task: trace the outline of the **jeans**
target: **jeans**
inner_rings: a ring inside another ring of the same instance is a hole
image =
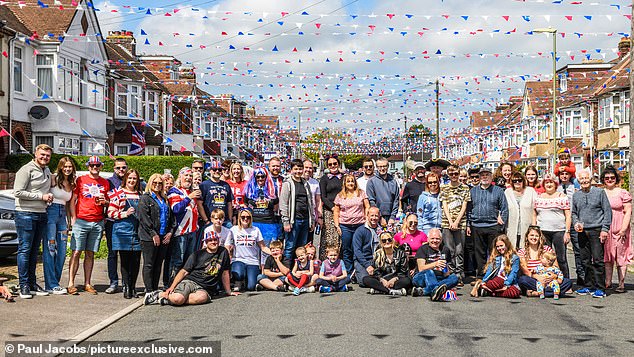
[[[184,265],[190,255],[197,250],[198,250],[196,232],[192,232],[182,235],[173,237],[170,243],[172,251],[171,250],[170,271],[170,282],[175,277],[178,272]]]
[[[563,274],[565,278],[569,278],[569,270],[568,266],[566,250],[566,246],[564,243],[564,231],[553,232],[555,231],[542,231],[546,240],[546,244],[550,246],[555,250],[559,267]]]
[[[42,243],[42,258],[46,290],[51,290],[56,287],[59,287],[65,260],[68,237],[67,230],[68,228],[67,223],[66,206],[54,203],[47,208],[47,219],[46,238]],[[50,251],[49,242],[54,242],[55,248],[54,254]]]
[[[461,229],[453,231],[443,227],[442,234],[443,244],[448,248],[451,254],[451,261],[448,262],[450,271],[452,271],[461,279],[465,278],[464,269],[464,258],[465,236],[465,231]]]
[[[261,271],[259,265],[248,265],[242,262],[238,261],[231,262],[231,272],[232,278],[234,282],[246,280],[246,289],[250,291],[254,290],[257,283],[257,278]]]
[[[458,280],[458,276],[455,274],[450,274],[443,279],[439,281],[434,271],[430,269],[419,272],[413,277],[412,282],[415,287],[423,287],[423,295],[431,295],[434,289],[439,286],[445,284],[448,290],[457,286]]]
[[[111,286],[118,286],[117,258],[117,252],[112,250],[112,238],[113,226],[114,222],[106,219],[105,223],[105,227],[106,239],[108,251],[107,261],[108,275],[109,281]]]
[[[604,246],[600,239],[601,228],[589,229],[585,228],[584,231],[578,233],[578,239],[580,250],[581,259],[585,270],[585,275],[584,286],[588,288],[605,290],[605,277]]]
[[[363,282],[365,286],[387,294],[391,291],[380,282],[380,278],[375,276],[367,276],[363,278]],[[408,277],[402,277],[397,280],[392,288],[394,290],[399,290],[403,288],[408,289],[412,286],[411,279]]]
[[[488,227],[472,227],[471,232],[474,240],[475,252],[475,256],[477,267],[477,272],[478,276],[482,276],[484,273],[484,267],[491,249],[493,240],[502,232],[502,226],[498,225]]]
[[[340,224],[341,232],[342,230],[341,241],[342,259],[348,272],[351,272],[353,269],[353,262],[354,254],[352,246],[352,241],[354,233],[358,227],[362,226],[364,224]]]
[[[366,286],[363,284],[363,280],[366,276],[370,276],[369,275],[366,269],[360,262],[354,260],[355,276],[360,287],[364,287]]]
[[[33,287],[36,283],[36,271],[37,257],[42,240],[46,238],[47,218],[47,214],[31,212],[15,211],[15,222],[18,240],[17,263],[18,267],[19,283],[20,287]]]
[[[308,219],[296,219],[291,228],[291,232],[285,232],[285,238],[284,255],[287,259],[292,260],[295,253],[295,248],[306,245],[308,237],[308,233],[310,228]]]
[[[527,290],[537,291],[537,285],[536,287],[537,280],[531,277],[523,275],[518,278],[518,284],[524,295]],[[560,286],[560,295],[571,289],[572,283],[570,279],[564,278]],[[545,297],[551,297],[554,295],[551,287],[545,287],[544,292]]]
[[[315,284],[319,286],[331,287],[335,292],[340,291],[343,287],[345,285],[350,284],[350,279],[347,275],[345,278],[336,282],[329,281],[321,279],[317,279]]]

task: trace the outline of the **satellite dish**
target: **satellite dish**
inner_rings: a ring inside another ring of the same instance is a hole
[[[29,115],[35,119],[42,119],[46,118],[49,114],[49,111],[47,107],[39,105],[35,106],[33,106],[29,111]]]

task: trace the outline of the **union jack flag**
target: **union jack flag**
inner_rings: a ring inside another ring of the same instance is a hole
[[[138,131],[134,125],[131,125],[132,131],[132,135],[131,144],[130,148],[129,155],[140,155],[144,154],[144,150],[146,146],[146,142],[143,134]]]

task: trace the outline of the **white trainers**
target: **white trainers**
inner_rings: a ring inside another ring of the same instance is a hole
[[[66,295],[67,293],[67,289],[65,288],[60,287],[62,286],[57,286],[50,290],[50,292],[54,295]]]
[[[309,287],[308,287],[306,291],[310,293],[314,293],[316,291],[315,286],[311,286]]]

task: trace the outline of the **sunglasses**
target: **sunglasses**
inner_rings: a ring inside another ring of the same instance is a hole
[[[438,181],[429,181],[426,183],[431,184],[438,184]]]
[[[338,166],[338,163],[337,162],[334,162],[326,164],[330,167],[334,166]]]
[[[413,225],[417,225],[418,223],[418,221],[409,221],[408,224]]]
[[[615,181],[616,179],[616,177],[614,176],[605,176],[604,179],[606,181]]]
[[[366,166],[362,166],[367,169],[371,169],[375,166],[371,165],[364,165]]]
[[[222,171],[227,171],[230,169],[225,167],[224,167],[223,166]]]
[[[92,168],[101,167],[101,164],[89,164],[88,166]]]
[[[154,185],[163,185],[163,182],[161,181],[155,181],[151,183]]]
[[[192,167],[193,170],[203,170],[203,167],[202,166],[198,166],[196,167]]]
[[[127,166],[122,166],[118,167],[114,167],[115,170],[126,170],[127,168]]]
[[[258,175],[257,174],[256,179],[265,179],[266,177],[267,176]]]
[[[393,239],[391,238],[387,238],[389,239],[381,239],[381,243],[392,243],[393,241]]]
[[[521,183],[524,182],[520,179],[513,179],[512,182],[515,183]]]
[[[213,168],[209,170],[213,172],[218,172],[224,169],[214,168]]]
[[[252,218],[249,216],[241,216],[239,217],[243,220],[249,220]]]
[[[457,172],[449,172],[448,175],[451,176],[457,176],[460,174]]]
[[[473,178],[478,178],[481,176],[477,175],[471,175],[470,178],[475,179]]]
[[[541,230],[539,226],[534,225],[530,225],[529,224],[528,229],[534,229],[539,231]]]

